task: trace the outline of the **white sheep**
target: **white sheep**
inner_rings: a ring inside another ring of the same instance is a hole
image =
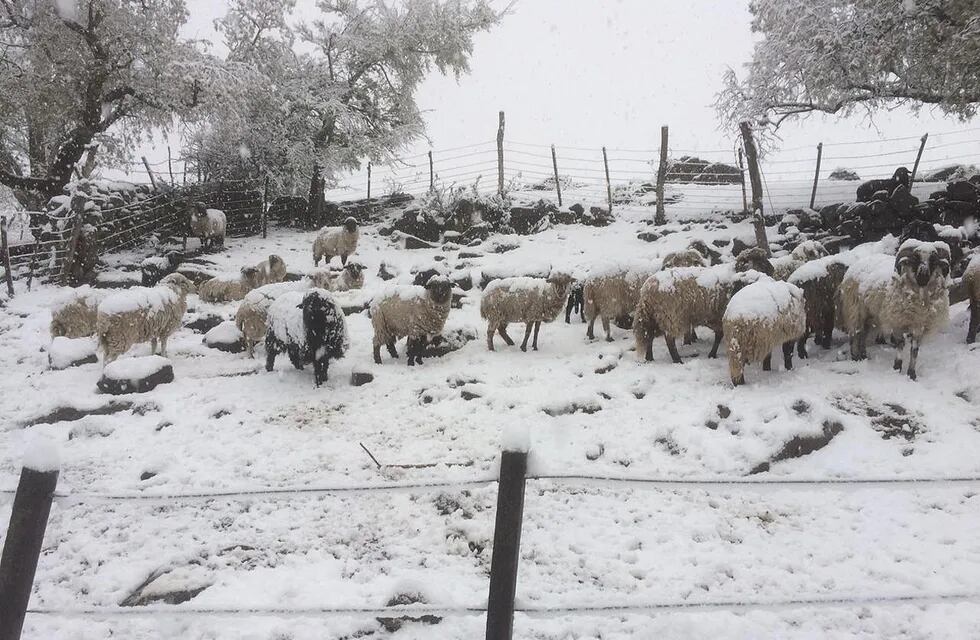
[[[259,286],[281,282],[285,279],[287,271],[286,264],[280,256],[271,253],[267,259],[260,262],[255,267],[258,273],[257,280]]]
[[[340,292],[362,288],[364,284],[364,265],[353,261],[346,264],[342,270],[338,272],[326,268],[316,269],[309,276],[314,286],[335,292]]]
[[[179,327],[186,308],[186,294],[195,290],[193,283],[182,275],[174,273],[164,277],[156,287],[135,287],[109,295],[99,304],[96,327],[100,348],[104,356],[104,364],[111,362],[137,343],[150,341],[151,353],[156,353],[158,340],[160,344],[160,354],[165,356],[168,337]]]
[[[325,258],[327,265],[333,256],[340,256],[342,264],[346,264],[347,258],[355,252],[359,238],[358,224],[355,218],[349,216],[340,227],[326,227],[319,232],[313,243],[313,252],[314,266],[318,266],[321,258]]]
[[[691,327],[706,326],[714,331],[715,339],[708,356],[715,359],[723,336],[722,322],[725,309],[734,292],[740,287],[768,276],[754,270],[739,272],[732,263],[708,267],[694,267],[667,269],[654,274],[642,285],[636,310],[633,327],[637,358],[652,360],[652,341],[654,336],[662,332],[673,363],[682,363],[676,348],[676,338],[684,335]]]
[[[494,352],[493,335],[498,332],[508,345],[514,345],[513,341],[506,332],[508,323],[525,322],[525,334],[521,347],[521,351],[526,351],[528,340],[533,328],[532,350],[538,350],[537,341],[541,323],[555,321],[564,306],[573,279],[570,275],[553,270],[547,279],[523,277],[506,278],[493,281],[484,289],[480,309],[481,315],[487,322],[487,348]]]
[[[227,221],[225,213],[217,209],[209,209],[203,202],[196,202],[190,218],[190,228],[192,235],[200,239],[202,248],[207,249],[217,246],[223,247],[226,233]]]
[[[945,242],[924,242],[910,238],[902,244],[896,256],[874,255],[857,261],[847,270],[839,290],[838,313],[840,325],[850,336],[852,359],[859,360],[867,357],[866,343],[868,335],[876,332],[894,337],[898,342],[894,368],[901,372],[906,338],[910,344],[910,355],[907,374],[912,380],[916,379],[916,363],[921,340],[946,324],[949,316],[949,296],[950,250]]]
[[[218,276],[204,282],[200,287],[199,296],[202,301],[216,303],[243,299],[247,293],[261,284],[258,270],[254,267],[244,267],[237,277],[231,276]]]
[[[393,287],[373,300],[369,310],[374,331],[373,340],[373,356],[376,363],[381,364],[380,347],[384,344],[392,358],[398,358],[394,343],[403,336],[408,339],[406,352],[409,366],[421,361],[421,352],[429,336],[439,334],[443,329],[451,307],[452,297],[452,285],[448,279],[438,276],[430,279],[424,286],[402,285]]]
[[[84,285],[73,290],[70,295],[51,308],[52,317],[50,325],[50,332],[52,337],[80,338],[94,335],[96,328],[97,310],[102,294],[88,285]]]
[[[794,285],[785,282],[766,279],[757,281],[742,288],[733,295],[726,308],[723,318],[723,329],[728,353],[730,374],[733,385],[737,386],[745,383],[744,368],[747,363],[762,361],[764,371],[771,370],[771,351],[782,344],[785,370],[792,370],[792,358],[794,343],[804,334],[806,327],[806,317],[803,291]]]
[[[629,316],[633,313],[637,303],[640,289],[647,278],[658,271],[661,266],[659,260],[654,262],[612,263],[600,266],[591,270],[583,285],[584,310],[587,322],[587,337],[591,340],[595,338],[594,327],[596,319],[601,319],[607,342],[612,342],[610,322]]]
[[[791,274],[797,269],[809,261],[828,256],[829,253],[820,242],[813,240],[806,240],[795,247],[792,252],[787,255],[771,259],[774,270],[772,277],[778,280],[786,281]]]
[[[297,282],[282,282],[265,285],[250,291],[244,298],[236,311],[235,322],[236,326],[243,335],[248,355],[254,358],[254,346],[265,338],[268,328],[268,311],[271,304],[285,293],[309,289],[310,281],[305,279]]]

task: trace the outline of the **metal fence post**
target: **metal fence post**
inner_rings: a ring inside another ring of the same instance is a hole
[[[486,640],[511,640],[513,632],[513,620],[517,581],[528,453],[527,450],[505,450],[501,454],[500,470],[490,578],[486,633]]]
[[[22,631],[51,505],[60,470],[46,468],[36,469],[30,463],[25,462],[15,496],[0,564],[0,640],[19,640]]]

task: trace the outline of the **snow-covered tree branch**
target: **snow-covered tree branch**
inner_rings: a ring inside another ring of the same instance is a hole
[[[980,93],[980,4],[970,0],[756,0],[750,3],[753,31],[761,35],[744,78],[729,70],[716,105],[722,119],[730,123],[748,119],[765,119],[777,126],[786,119],[815,112],[847,115],[860,108],[872,110],[906,104],[914,109],[933,104],[944,113],[966,119],[976,114]]]

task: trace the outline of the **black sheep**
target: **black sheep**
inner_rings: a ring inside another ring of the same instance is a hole
[[[888,179],[877,179],[866,181],[857,187],[856,198],[857,202],[870,202],[878,191],[886,191],[890,196],[899,185],[905,186],[907,190],[911,191],[911,175],[909,171],[906,167],[899,167],[895,171],[892,177]]]
[[[576,282],[571,286],[566,305],[565,314],[565,320],[566,324],[570,324],[570,318],[572,313],[577,313],[580,317],[582,322],[586,321],[584,310],[584,284],[580,282]]]
[[[267,370],[272,372],[277,354],[285,352],[295,368],[302,370],[305,363],[312,363],[314,367],[314,380],[317,387],[327,380],[329,360],[343,357],[349,345],[346,323],[342,308],[325,289],[314,289],[307,291],[296,291],[283,294],[269,307],[269,327],[265,341]]]

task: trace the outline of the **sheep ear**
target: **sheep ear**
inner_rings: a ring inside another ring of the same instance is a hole
[[[894,269],[896,273],[900,273],[902,266],[908,262],[911,258],[911,254],[912,252],[906,249],[899,252],[896,256],[894,265]]]

